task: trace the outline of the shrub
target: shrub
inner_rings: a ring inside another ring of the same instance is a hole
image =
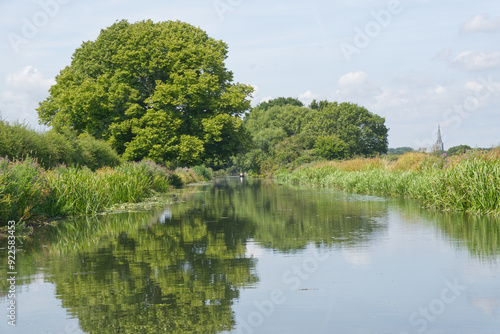
[[[115,166],[119,164],[120,160],[118,154],[105,142],[94,138],[89,135],[85,134],[78,137],[73,133],[69,132],[62,134],[51,130],[43,133],[35,131],[25,124],[15,123],[11,125],[7,121],[0,120],[0,156],[9,156],[11,159],[22,160],[28,157],[35,158],[37,162],[46,169],[54,167],[61,164],[72,166],[88,166],[91,170],[95,170],[104,166]]]
[[[200,166],[196,166],[192,167],[196,174],[203,177],[206,181],[211,180],[213,177],[213,170],[202,165],[198,165]]]
[[[449,156],[465,154],[468,150],[472,150],[472,148],[470,146],[466,145],[457,145],[459,146],[455,146],[448,149],[447,153]]]
[[[103,141],[96,139],[88,134],[82,134],[77,137],[76,143],[80,151],[81,158],[78,164],[87,166],[90,170],[95,170],[105,166],[116,166],[120,164],[120,159],[117,153],[112,149],[110,145]]]
[[[19,219],[27,220],[34,215],[53,214],[58,208],[54,204],[52,191],[47,185],[45,181],[45,173],[35,159],[29,158],[23,161],[17,161],[13,162],[6,158],[0,158],[0,221],[5,221],[12,220],[19,221]]]
[[[196,183],[197,182],[204,181],[204,178],[198,174],[191,168],[186,167],[180,168],[180,167],[175,170],[175,174],[179,176],[182,182],[182,184]]]

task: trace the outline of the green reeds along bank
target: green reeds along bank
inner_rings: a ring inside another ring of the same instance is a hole
[[[115,204],[140,201],[153,192],[166,192],[174,185],[181,185],[180,176],[149,160],[138,162],[127,162],[115,167],[106,167],[93,171],[86,167],[69,167],[62,165],[46,171],[33,158],[27,158],[22,161],[10,161],[6,158],[0,158],[0,226],[5,225],[10,220],[20,221],[21,217],[25,221],[42,217],[49,217],[97,213]]]
[[[426,206],[438,208],[443,210],[492,215],[500,215],[500,150],[496,149],[489,152],[469,152],[457,158],[449,159],[443,156],[438,157],[421,153],[409,153],[402,156],[395,162],[380,162],[378,158],[370,159],[359,159],[342,162],[321,163],[302,167],[292,171],[283,170],[277,173],[276,178],[281,181],[291,183],[334,188],[350,192],[394,196],[401,196],[418,200]]]

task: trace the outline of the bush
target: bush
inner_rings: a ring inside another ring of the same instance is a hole
[[[204,177],[200,175],[195,172],[194,169],[186,167],[182,167],[184,168],[178,168],[175,170],[175,174],[179,176],[182,182],[182,184],[186,184],[199,182],[204,181]]]
[[[105,166],[116,166],[120,164],[120,159],[117,153],[106,142],[96,139],[88,134],[82,134],[77,138],[76,143],[81,155],[81,159],[77,164],[87,166],[90,170],[95,170]]]
[[[500,215],[500,150],[492,150],[488,152],[476,152],[470,151],[463,155],[451,160],[444,155],[432,155],[421,153],[408,153],[404,155],[393,165],[386,166],[381,159],[356,159],[348,161],[315,164],[297,169],[292,172],[282,170],[275,176],[280,180],[288,182],[335,188],[352,192],[361,193],[402,196],[418,200],[426,206],[451,211],[458,211],[470,213]]]
[[[10,161],[6,158],[0,158],[0,226],[10,220],[19,221],[20,217],[25,221],[31,218],[45,216],[50,217],[66,215],[92,214],[116,204],[141,201],[153,191],[166,192],[172,184],[178,186],[182,184],[181,178],[165,168],[149,160],[138,162],[127,162],[113,168],[107,166],[99,169],[94,172],[87,167],[68,167],[64,164],[50,170],[45,170],[32,158],[27,158],[23,161]],[[188,170],[190,174],[197,175],[193,170]]]
[[[211,180],[213,177],[213,170],[202,165],[198,165],[200,166],[196,166],[192,167],[196,174],[203,177],[206,181]]]
[[[72,166],[88,166],[91,170],[95,170],[104,166],[115,166],[119,164],[120,160],[118,154],[105,142],[94,138],[89,135],[81,135],[77,138],[71,131],[63,134],[52,131],[41,133],[32,129],[25,124],[15,123],[12,125],[5,121],[0,120],[0,156],[4,157],[7,156],[14,160],[22,160],[28,157],[35,158],[38,164],[47,169],[55,167],[61,164]]]
[[[35,159],[29,158],[23,161],[17,161],[13,162],[6,158],[0,158],[0,221],[4,221],[13,220],[18,221],[21,219],[26,220],[35,215],[51,214],[57,211],[57,207],[54,203],[53,194],[51,190],[47,185],[45,181],[45,173]]]

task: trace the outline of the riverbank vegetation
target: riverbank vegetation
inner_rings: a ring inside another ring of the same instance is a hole
[[[462,155],[447,157],[446,154],[440,155],[412,152],[402,155],[395,161],[390,161],[380,158],[355,159],[351,160],[314,163],[300,167],[294,170],[281,170],[276,175],[277,179],[284,182],[334,188],[356,193],[395,196],[400,196],[417,200],[427,207],[437,208],[447,211],[456,211],[470,213],[500,215],[500,147],[489,151],[469,151]]]
[[[114,167],[104,167],[93,171],[85,166],[72,166],[60,165],[51,169],[45,169],[34,158],[28,157],[24,160],[12,161],[6,158],[0,158],[0,226],[5,225],[9,220],[26,221],[62,216],[88,214],[93,214],[117,204],[138,202],[156,193],[164,193],[173,187],[188,183],[204,181],[210,170],[204,167],[192,168],[178,168],[172,171],[149,160],[143,160],[139,162],[124,162]]]

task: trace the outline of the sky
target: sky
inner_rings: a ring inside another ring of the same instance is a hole
[[[125,0],[32,0],[14,1],[0,0],[0,117],[10,122],[24,122],[39,130],[45,129],[38,122],[36,109],[39,102],[45,100],[57,74],[71,63],[72,54],[84,41],[95,40],[101,30],[122,19],[134,22],[150,19],[154,21],[180,20],[201,28],[211,37],[225,42],[229,49],[226,67],[233,72],[235,81],[255,86],[252,105],[277,97],[297,97],[307,106],[313,99],[355,103],[384,118],[389,131],[389,147],[429,148],[435,143],[439,123],[445,148],[463,144],[473,147],[500,146],[500,2],[496,0],[275,0],[185,0],[181,1]]]

